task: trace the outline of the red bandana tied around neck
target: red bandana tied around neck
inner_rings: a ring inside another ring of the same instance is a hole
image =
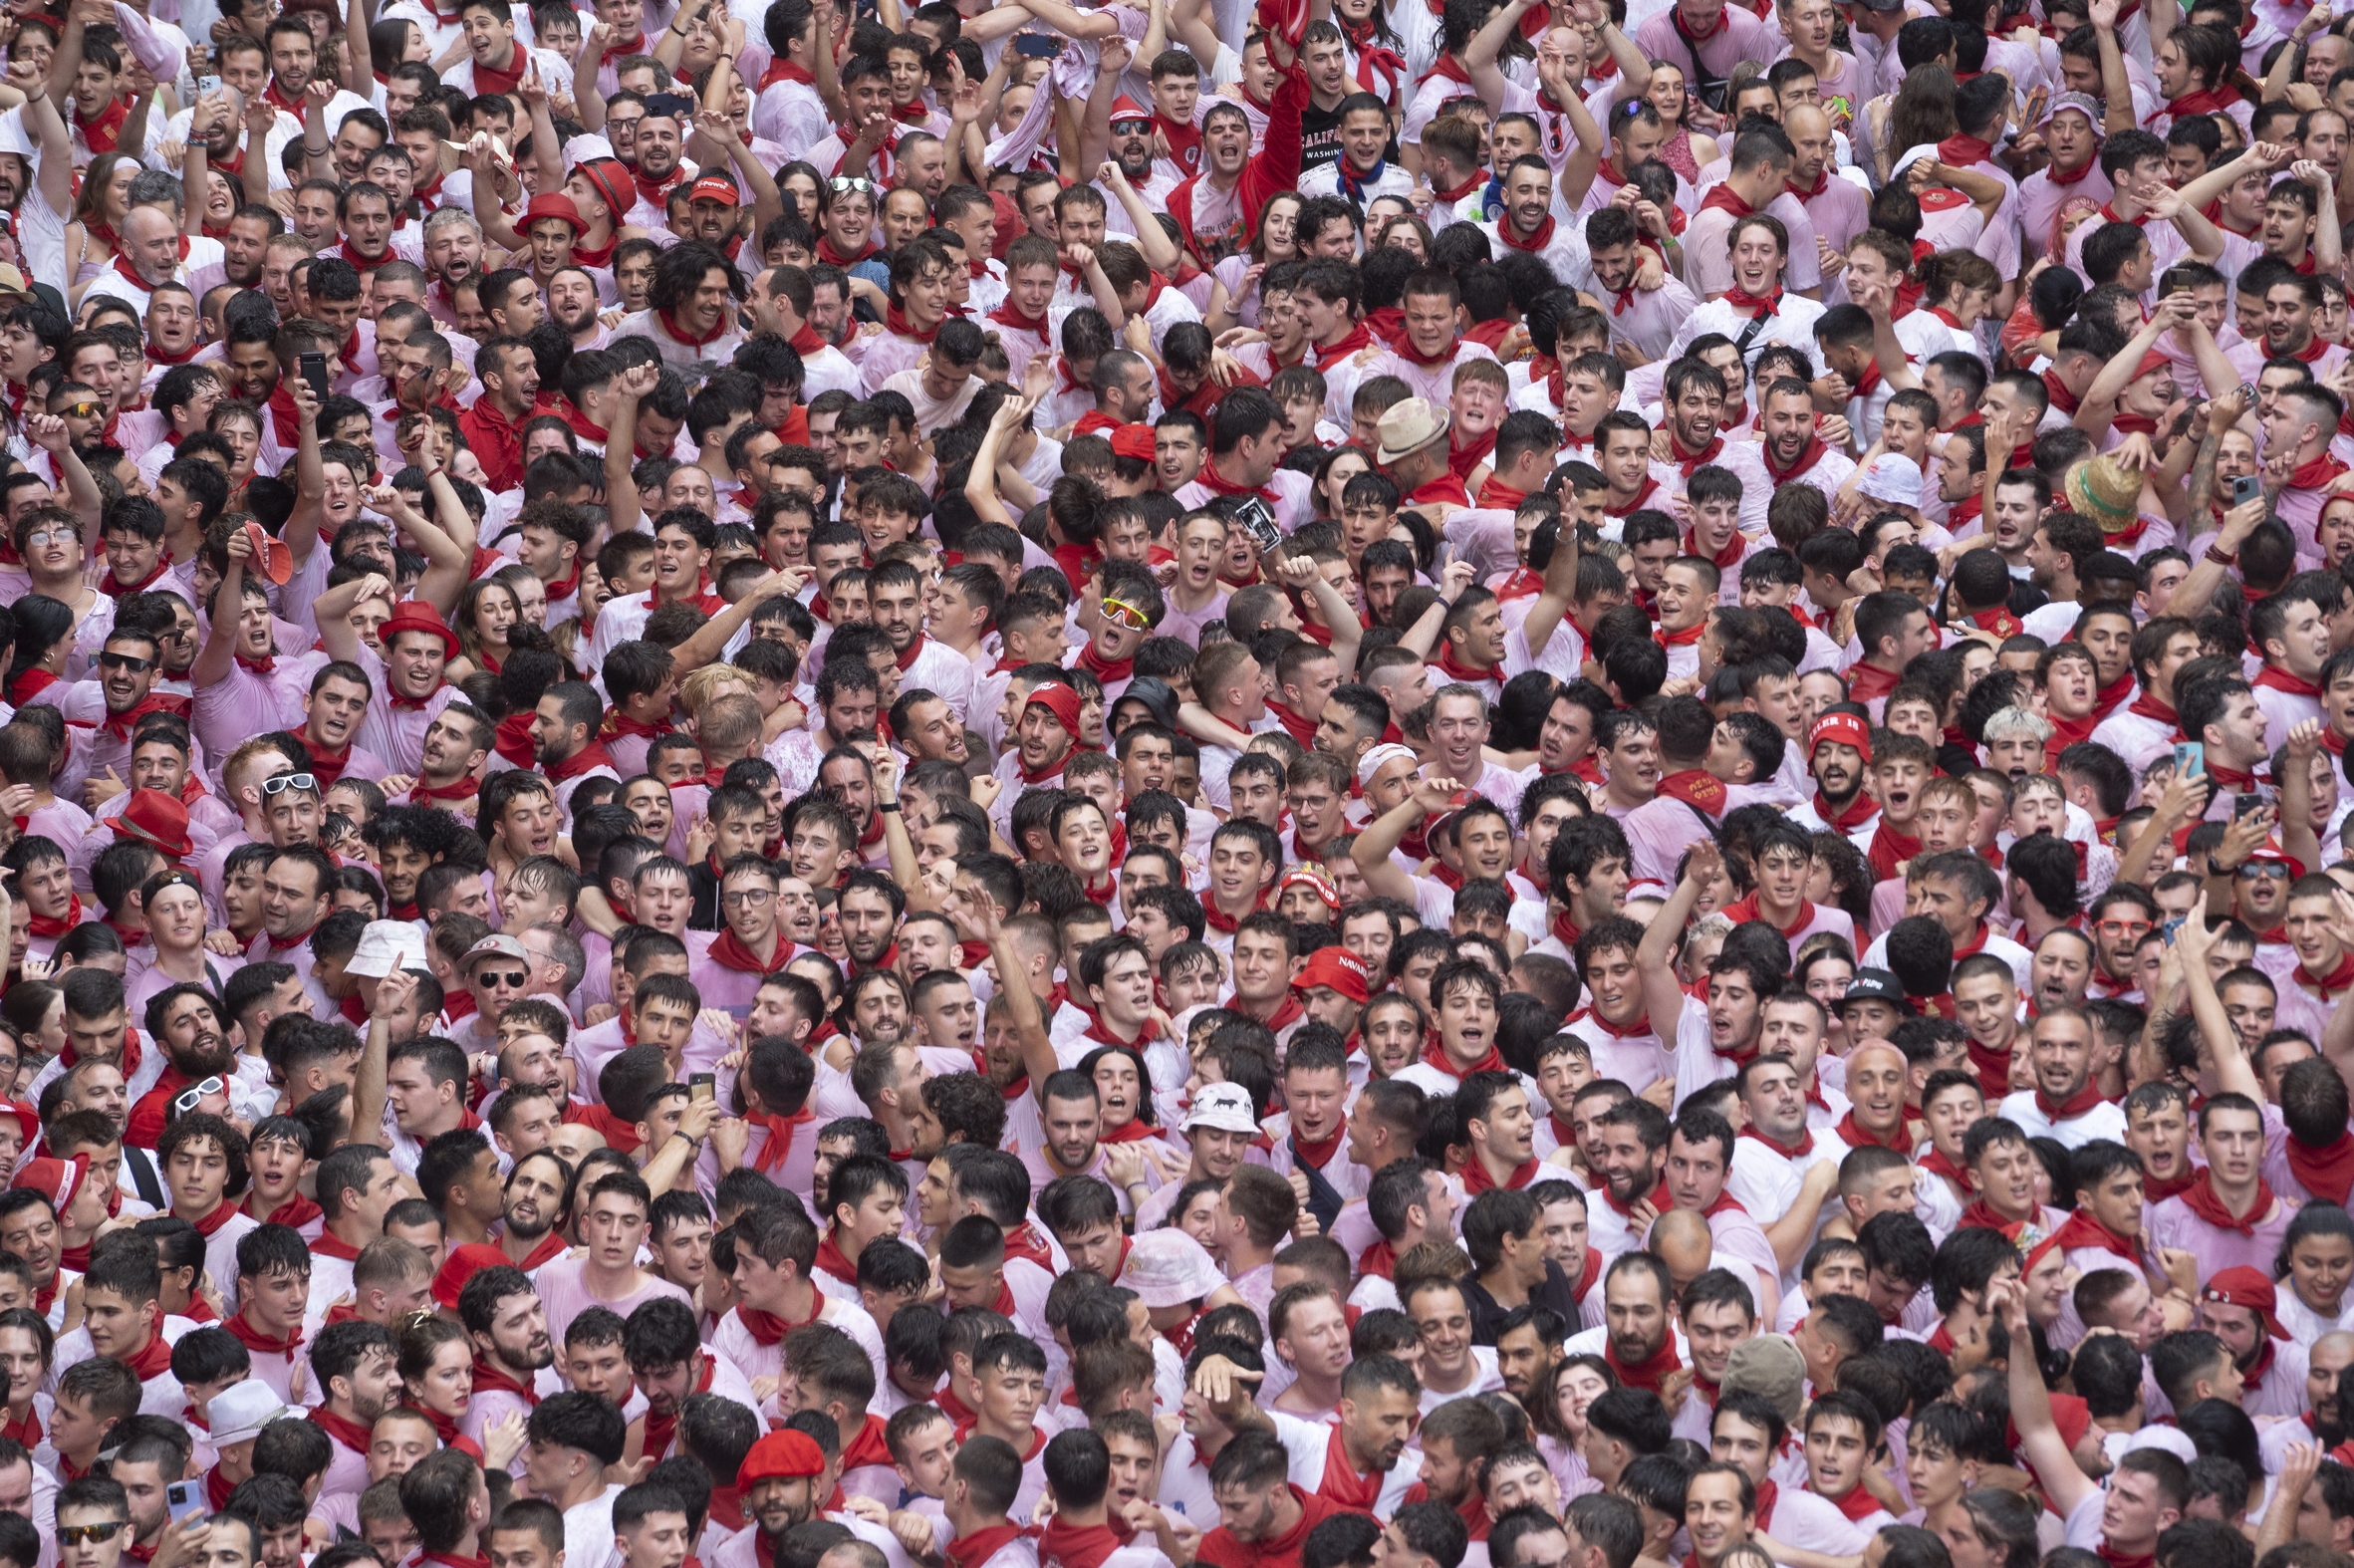
[[[2318,1150],[2304,1145],[2292,1135],[2285,1140],[2284,1151],[2292,1175],[2314,1197],[2343,1205],[2354,1188],[2354,1134],[2342,1133],[2333,1143]]]
[[[1683,1364],[1675,1349],[1673,1333],[1665,1337],[1660,1350],[1642,1362],[1631,1364],[1621,1361],[1606,1336],[1604,1359],[1623,1386],[1658,1393],[1668,1376],[1682,1369]]]
[[[2034,1090],[2034,1100],[2037,1107],[2048,1120],[2054,1123],[2081,1117],[2103,1103],[2097,1082],[2089,1080],[2065,1102],[2053,1102],[2039,1085]]]
[[[2180,1194],[2188,1207],[2198,1218],[2214,1227],[2245,1236],[2252,1236],[2257,1225],[2267,1217],[2275,1200],[2273,1192],[2259,1175],[2256,1183],[2255,1199],[2246,1218],[2233,1215],[2214,1186],[2212,1171],[2207,1171],[2199,1179]]]

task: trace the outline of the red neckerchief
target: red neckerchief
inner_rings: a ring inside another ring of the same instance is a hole
[[[1727,802],[1727,792],[1723,783],[1701,769],[1684,769],[1666,775],[1660,780],[1655,797],[1681,800],[1697,808],[1713,820],[1721,815]]]
[[[128,742],[133,725],[140,719],[152,713],[176,713],[185,711],[185,699],[162,693],[150,693],[131,709],[122,713],[110,712],[100,727]]]
[[[830,233],[820,238],[814,251],[818,259],[839,267],[848,268],[877,254],[881,247],[874,244],[871,239],[866,248],[857,255],[850,257],[835,247]],[[645,184],[641,179],[641,190]]]
[[[152,1333],[144,1346],[129,1358],[118,1358],[144,1382],[151,1381],[169,1372],[172,1348],[158,1331]]]
[[[117,150],[120,131],[128,117],[129,105],[126,99],[117,97],[112,99],[96,120],[85,120],[78,109],[73,110],[73,127],[83,132],[86,142],[95,156]]]
[[[1878,811],[1878,805],[1859,788],[1846,807],[1834,811],[1819,787],[1811,803],[1819,819],[1834,831],[1846,835],[1868,822]]]
[[[2290,474],[2288,488],[2309,491],[2323,489],[2339,476],[2349,471],[2347,465],[2339,462],[2325,450],[2319,456],[2295,467]]]
[[[1658,1394],[1668,1376],[1683,1369],[1683,1363],[1675,1351],[1674,1336],[1672,1332],[1663,1339],[1661,1350],[1640,1363],[1630,1364],[1622,1362],[1606,1335],[1604,1355],[1607,1364],[1623,1386]]]
[[[2343,1205],[2350,1191],[2354,1191],[2354,1134],[2342,1133],[2333,1143],[2320,1149],[2310,1148],[2292,1136],[2285,1140],[2284,1152],[2292,1175],[2314,1197]]]
[[[1450,334],[1440,352],[1427,355],[1414,345],[1410,337],[1403,336],[1391,346],[1393,352],[1406,361],[1426,370],[1439,368],[1452,363],[1460,349],[1461,340]]]
[[[33,936],[48,938],[61,937],[77,925],[84,923],[84,912],[77,895],[72,895],[66,916],[53,918],[30,913],[29,928]]]
[[[38,1447],[45,1437],[44,1429],[36,1407],[28,1406],[24,1417],[20,1420],[13,1417],[4,1426],[0,1426],[0,1436],[22,1442],[29,1449]]]
[[[857,1276],[856,1266],[839,1247],[833,1227],[828,1226],[823,1234],[815,1265],[819,1269],[846,1283],[855,1285]]]
[[[1957,1228],[1984,1228],[1996,1230],[2015,1241],[2028,1228],[2029,1220],[2011,1220],[2004,1216],[1981,1196],[1965,1208],[1958,1221]]]
[[[2052,1102],[2039,1084],[2032,1092],[2036,1106],[2048,1120],[2054,1123],[2083,1116],[2103,1102],[2097,1081],[2088,1080],[2076,1093],[2063,1103]]]
[[[1317,368],[1320,373],[1329,369],[1334,363],[1372,346],[1373,338],[1368,324],[1361,320],[1352,327],[1351,331],[1333,344],[1311,346],[1317,357]],[[1205,464],[1203,472],[1208,472]]]
[[[1896,829],[1883,817],[1873,836],[1868,853],[1868,858],[1878,879],[1887,880],[1900,875],[1898,868],[1920,854],[1922,845],[1919,838]]]
[[[1777,314],[1780,301],[1783,297],[1782,291],[1778,289],[1766,296],[1752,296],[1736,285],[1719,298],[1737,311],[1748,313],[1754,319],[1763,319]],[[1724,187],[1720,185],[1710,195],[1722,192]]]
[[[2315,682],[2298,676],[2267,661],[2252,680],[2251,684],[2278,690],[2294,695],[2317,698],[2322,694],[2322,687]]]
[[[699,335],[690,334],[681,328],[670,312],[658,311],[655,316],[665,332],[678,343],[697,348],[707,346],[725,335],[729,328],[728,317],[724,311],[719,314],[709,331]]]
[[[2068,390],[2054,371],[2047,370],[2042,377],[2050,405],[2071,416],[2078,410],[2081,401],[2077,394]]]
[[[1828,448],[1818,436],[1810,434],[1807,443],[1787,469],[1777,465],[1773,454],[1774,448],[1770,442],[1761,445],[1764,465],[1777,486],[1788,483],[1808,471],[1827,454]]]
[[[303,1327],[298,1323],[291,1335],[282,1338],[263,1333],[251,1324],[244,1312],[240,1311],[223,1322],[222,1327],[254,1353],[290,1357],[304,1341]]]
[[[1763,911],[1758,892],[1753,891],[1720,912],[1735,925],[1748,921],[1770,919]],[[1777,921],[1773,923],[1794,943],[1799,935],[1813,921],[1815,906],[1802,899],[1798,915],[1794,922],[1786,926]]]
[[[1498,237],[1506,248],[1530,253],[1541,252],[1549,245],[1555,233],[1555,220],[1549,213],[1536,230],[1524,239],[1518,233],[1509,215],[1497,222],[1496,232]]]
[[[721,966],[740,973],[763,975],[780,972],[795,952],[795,944],[778,931],[771,956],[764,960],[751,950],[731,927],[725,927],[708,948],[708,957]]]
[[[1911,1145],[1906,1135],[1902,1116],[1895,1132],[1884,1137],[1873,1134],[1858,1122],[1852,1107],[1834,1126],[1834,1134],[1852,1149],[1875,1144],[1911,1158]]]
[[[1623,519],[1646,507],[1652,495],[1660,489],[1660,481],[1647,473],[1642,484],[1632,499],[1623,506],[1607,501],[1604,509],[1608,515]]]
[[[1475,1072],[1508,1070],[1496,1047],[1491,1043],[1483,1057],[1468,1068],[1457,1069],[1445,1054],[1442,1044],[1435,1033],[1426,1042],[1420,1061],[1432,1066],[1440,1073],[1459,1080]]]
[[[1008,1523],[977,1530],[949,1541],[943,1549],[951,1568],[978,1568],[1006,1546],[1031,1534],[1031,1529]],[[760,1542],[765,1543],[765,1533],[759,1536]]]
[[[2023,624],[2004,607],[1998,606],[1992,609],[1971,613],[1967,618],[1974,626],[2006,639],[2019,633]]]
[[[278,1205],[266,1216],[260,1216],[268,1223],[276,1223],[298,1228],[321,1215],[323,1211],[320,1205],[299,1193]]]
[[[669,1414],[663,1415],[649,1409],[645,1419],[642,1453],[658,1457],[666,1455],[676,1432],[680,1411],[674,1407]],[[709,1394],[717,1362],[706,1352],[701,1354],[702,1370],[691,1394]],[[843,1456],[846,1461],[849,1455],[846,1450]]]
[[[1533,1157],[1515,1168],[1501,1183],[1490,1176],[1485,1165],[1475,1153],[1462,1169],[1461,1175],[1466,1198],[1472,1198],[1485,1191],[1499,1187],[1514,1190],[1523,1189],[1535,1180],[1541,1163]]]
[[[2112,1253],[2137,1270],[2140,1265],[2134,1242],[2112,1231],[2082,1207],[2072,1211],[2054,1232],[2050,1240],[2063,1250],[2086,1248],[2100,1248]],[[2354,1139],[2348,1139],[2349,1146],[2354,1148]]]
[[[1092,641],[1080,651],[1076,665],[1094,674],[1099,683],[1106,685],[1131,678],[1134,671],[1134,658],[1108,659],[1098,653]]]
[[[2179,724],[2179,714],[2174,707],[2160,700],[2152,693],[2145,691],[2127,707],[2127,711],[2156,720],[2170,727]]]
[[[515,1378],[504,1369],[487,1362],[478,1354],[473,1364],[472,1375],[473,1392],[477,1395],[487,1392],[500,1392],[513,1395],[521,1399],[528,1405],[536,1407],[540,1400],[535,1388]],[[647,1451],[654,1451],[650,1445]]]
[[[1497,679],[1496,666],[1475,666],[1457,656],[1454,646],[1450,640],[1441,645],[1434,663],[1446,674],[1449,681],[1476,685]]]
[[[1721,433],[1715,434],[1702,449],[1696,453],[1690,452],[1670,428],[1671,460],[1688,480],[1698,467],[1715,462],[1724,449],[1725,442]],[[1708,557],[1721,569],[1730,567],[1738,562],[1743,543],[1736,530],[1733,538],[1725,549]],[[1688,528],[1686,535],[1686,554],[1700,554],[1692,546],[1693,532]]]
[[[927,345],[935,340],[938,329],[938,323],[929,329],[918,329],[906,315],[899,305],[890,305],[887,309],[885,326],[888,333]]]
[[[348,1261],[356,1261],[360,1249],[338,1236],[331,1230],[323,1230],[321,1236],[316,1240],[309,1243],[310,1249],[316,1254]]]
[[[323,1430],[331,1438],[358,1453],[367,1454],[372,1440],[372,1426],[353,1419],[337,1415],[322,1405],[311,1408],[306,1414],[309,1420]]]
[[[1043,313],[1035,317],[1025,316],[1018,309],[1009,292],[999,307],[986,315],[988,321],[1010,329],[1034,334],[1045,344],[1051,347],[1047,316]]]
[[[1917,1163],[1921,1168],[1942,1176],[1960,1190],[1967,1191],[1967,1184],[1962,1169],[1932,1143],[1920,1156]]]
[[[2256,1182],[2255,1200],[2246,1219],[2234,1216],[2215,1189],[2212,1169],[2180,1194],[2187,1207],[2201,1220],[2216,1228],[2251,1237],[2257,1227],[2269,1214],[2275,1199],[2273,1193],[2259,1174]]]

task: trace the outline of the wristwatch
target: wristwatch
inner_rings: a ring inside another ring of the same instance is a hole
[[[2208,875],[2216,877],[2230,877],[2235,875],[2236,867],[2225,867],[2220,864],[2212,853],[2207,858],[2207,865]]]

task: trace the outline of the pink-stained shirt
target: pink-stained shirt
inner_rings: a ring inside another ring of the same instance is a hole
[[[367,749],[399,773],[414,775],[420,772],[422,741],[434,717],[462,695],[456,687],[444,683],[419,705],[394,704],[383,659],[364,644],[355,649],[355,660],[368,673],[373,693],[354,743]]]
[[[593,1305],[606,1306],[625,1318],[643,1302],[665,1296],[694,1306],[686,1291],[654,1273],[641,1270],[639,1287],[619,1298],[592,1293],[583,1277],[590,1258],[566,1256],[550,1260],[540,1268],[534,1280],[545,1310],[551,1337],[561,1344],[564,1331],[580,1312]]]
[[[196,742],[212,755],[223,759],[252,736],[280,729],[299,729],[305,718],[303,699],[324,657],[299,659],[281,656],[266,674],[233,660],[226,674],[195,689],[190,725]],[[370,772],[371,780],[384,775]]]
[[[2150,1228],[2152,1242],[2156,1247],[2186,1249],[2198,1257],[2202,1279],[2229,1267],[2246,1266],[2268,1271],[2276,1258],[2295,1209],[2287,1201],[2275,1201],[2275,1212],[2255,1224],[2251,1233],[2221,1229],[2199,1218],[2180,1195],[2164,1199],[2153,1211]]]
[[[1311,475],[1291,470],[1277,470],[1265,487],[1276,496],[1271,508],[1280,527],[1287,534],[1311,519],[1313,513],[1313,479]],[[1176,493],[1177,502],[1189,511],[1206,506],[1217,494],[1197,478]]]
[[[2288,731],[2301,721],[2322,719],[2324,715],[2319,699],[2258,681],[2251,686],[2254,700],[2265,716],[2265,743],[2268,750],[2276,751],[2285,741]]]

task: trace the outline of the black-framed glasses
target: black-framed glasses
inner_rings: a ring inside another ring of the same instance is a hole
[[[133,674],[145,672],[155,667],[156,660],[103,650],[97,657],[101,667],[110,670],[127,671]]]
[[[475,976],[477,981],[487,986],[520,989],[528,983],[528,971],[499,971],[477,970]]]
[[[265,798],[271,798],[290,789],[305,792],[318,792],[314,775],[308,772],[297,772],[272,777],[262,782],[261,790]]]
[[[88,1543],[109,1541],[125,1528],[127,1521],[111,1521],[107,1523],[72,1526],[59,1526],[57,1532],[60,1543],[69,1546],[78,1546]]]

